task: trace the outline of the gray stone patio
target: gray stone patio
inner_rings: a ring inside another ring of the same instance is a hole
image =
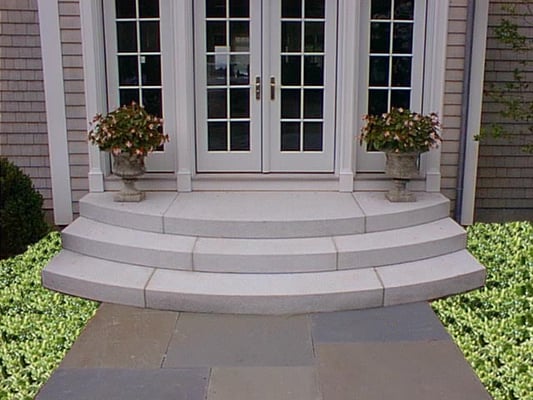
[[[175,399],[198,400],[360,400],[487,400],[491,398],[426,302],[406,305],[366,310],[282,316],[260,316],[180,313],[103,304],[38,396],[37,400],[140,399],[160,400]]]

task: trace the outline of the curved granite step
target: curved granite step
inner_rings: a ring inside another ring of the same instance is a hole
[[[138,266],[99,259],[64,250],[43,270],[42,277],[44,287],[65,293],[100,301],[152,308],[183,311],[252,314],[284,314],[366,308],[428,300],[474,289],[483,285],[485,277],[485,269],[465,250],[425,260],[382,267],[339,271],[286,274],[261,274],[211,273],[162,269]]]
[[[328,271],[374,267],[419,260],[458,251],[465,247],[466,232],[451,219],[447,218],[417,226],[386,231],[327,237],[270,239],[245,239],[209,238],[175,235],[135,230],[106,224],[80,217],[62,232],[64,249],[107,260],[159,268],[211,272],[256,273],[287,273]]]
[[[197,192],[187,193],[161,192],[147,192],[145,201],[138,203],[114,203],[110,192],[89,194],[80,199],[80,215],[96,221],[137,230],[180,235],[219,238],[242,238],[246,239],[265,238],[300,238],[337,236],[397,229],[431,222],[447,217],[449,212],[449,200],[438,193],[419,193],[417,203],[389,203],[382,192],[341,193],[337,192]]]

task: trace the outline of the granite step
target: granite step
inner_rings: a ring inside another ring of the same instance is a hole
[[[162,269],[116,262],[87,256],[64,249],[45,268],[42,273],[43,285],[50,289],[77,296],[105,302],[151,308],[182,311],[247,314],[286,314],[367,308],[429,300],[474,289],[484,285],[485,269],[465,250],[423,260],[380,267],[336,271],[276,274],[216,273]]]
[[[112,225],[143,231],[189,236],[218,238],[265,239],[323,237],[358,234],[396,229],[419,225],[445,218],[449,215],[449,200],[439,193],[417,193],[418,199],[416,203],[391,203],[385,199],[383,192],[362,192],[350,193],[328,192],[198,192],[186,193],[164,192],[147,192],[145,200],[139,203],[113,203],[111,192],[87,194],[80,201],[80,215],[86,218]]]
[[[62,232],[63,245],[65,249],[86,255],[113,261],[167,269],[212,272],[256,273],[288,273],[330,271],[384,266],[429,258],[465,249],[466,232],[450,218],[446,218],[416,226],[385,231],[326,237],[263,239],[207,238],[141,231],[107,224],[80,217]]]

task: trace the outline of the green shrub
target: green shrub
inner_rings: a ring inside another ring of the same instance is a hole
[[[44,219],[44,214],[42,210],[43,200],[42,196],[35,190],[29,177],[22,172],[19,168],[4,158],[0,158],[0,258],[21,253],[26,250],[27,246],[36,242],[49,232],[49,227]]]
[[[504,224],[476,224],[468,229],[468,248],[477,259],[488,268],[487,285],[482,289],[469,293],[434,302],[433,307],[461,349],[483,383],[495,400],[533,400],[533,286],[531,278],[533,266],[533,224],[529,222],[515,222]]]
[[[96,309],[97,303],[64,295],[44,289],[41,284],[40,271],[61,248],[60,234],[53,232],[22,254],[15,257],[0,261],[0,400],[32,399],[60,362]]]

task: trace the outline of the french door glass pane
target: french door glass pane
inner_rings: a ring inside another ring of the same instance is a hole
[[[206,0],[206,52],[207,114],[208,122],[207,127],[208,151],[226,152],[250,150],[250,108],[251,94],[250,67],[250,35],[249,0]]]
[[[281,44],[281,90],[280,113],[281,117],[280,134],[281,151],[300,152],[323,151],[323,141],[322,132],[324,120],[323,102],[324,92],[325,10],[325,0],[312,0],[290,1],[282,1]]]
[[[159,16],[159,1],[157,0],[139,0],[139,14],[140,18],[158,18]]]
[[[136,4],[135,0],[115,0],[115,4],[116,16],[118,18],[135,18],[136,16]]]
[[[160,40],[159,23],[156,21],[144,21],[140,23],[140,36],[141,52],[160,52]]]
[[[137,33],[136,22],[117,22],[117,48],[118,52],[137,52]]]

